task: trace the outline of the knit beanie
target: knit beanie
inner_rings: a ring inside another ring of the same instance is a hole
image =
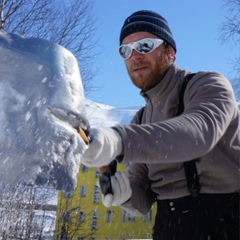
[[[172,33],[170,29],[167,21],[160,15],[152,11],[145,10],[141,10],[134,13],[127,18],[124,23],[120,33],[120,45],[121,45],[124,38],[129,35],[133,33],[142,31],[151,33],[159,37],[169,43],[175,50],[176,52],[176,44],[173,37]]]

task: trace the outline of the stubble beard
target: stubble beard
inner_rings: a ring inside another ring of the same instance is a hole
[[[135,67],[144,66],[149,66],[150,69],[149,72],[142,74],[134,75],[136,74],[131,74],[131,72],[128,68],[128,73],[134,85],[139,88],[143,91],[146,91],[154,87],[159,83],[161,82],[170,66],[168,57],[167,57],[166,53],[163,53],[155,63],[148,62],[139,60],[139,61],[132,66],[131,69],[134,69]]]

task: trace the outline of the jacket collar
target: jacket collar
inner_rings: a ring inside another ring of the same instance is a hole
[[[153,88],[145,92],[143,91],[139,92],[141,93],[139,94],[145,98],[145,100],[149,99],[153,100],[155,99],[159,99],[160,95],[162,97],[169,94],[176,83],[175,79],[176,77],[176,73],[177,73],[179,69],[176,64],[172,64],[168,70],[166,74],[160,83]]]

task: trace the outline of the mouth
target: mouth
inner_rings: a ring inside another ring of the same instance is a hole
[[[133,68],[133,72],[136,73],[141,73],[145,72],[150,68],[147,66],[137,66]]]

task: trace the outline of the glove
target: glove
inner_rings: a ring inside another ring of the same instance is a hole
[[[123,146],[122,145],[122,140],[120,136],[116,131],[111,128],[92,128],[91,131],[91,136],[90,134],[91,141],[88,148],[84,153],[82,157],[81,162],[85,165],[89,167],[95,167],[99,168],[100,167],[109,165],[112,160],[113,160],[122,153]]]
[[[105,207],[116,206],[118,206],[129,200],[132,194],[132,188],[131,190],[129,179],[126,172],[116,172],[115,175],[111,176],[111,181],[113,194],[102,195],[102,201]]]

